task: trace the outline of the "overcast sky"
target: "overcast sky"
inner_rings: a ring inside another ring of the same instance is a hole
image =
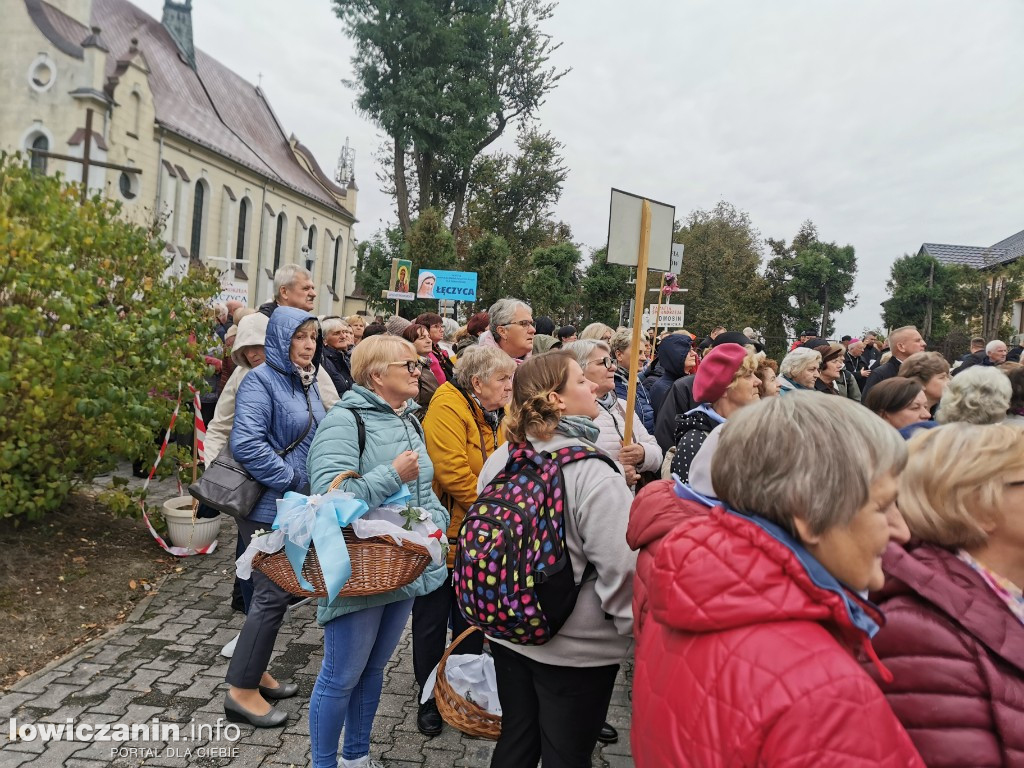
[[[762,236],[791,239],[804,219],[813,219],[822,238],[856,246],[859,304],[840,315],[838,331],[854,333],[878,324],[890,262],[927,241],[988,246],[1024,228],[1024,4],[1021,0],[637,0],[562,0],[545,29],[563,44],[553,63],[572,69],[539,112],[540,123],[563,143],[569,175],[557,214],[571,225],[576,239],[591,249],[605,244],[611,186],[677,206],[677,218],[725,200],[748,212]],[[312,149],[326,169],[333,168],[346,136],[357,151],[356,171],[360,190],[356,236],[364,240],[394,218],[390,200],[379,191],[374,157],[383,135],[353,110],[353,93],[340,82],[350,76],[352,47],[326,0],[193,0],[195,44],[255,84],[259,79],[282,124]],[[137,4],[159,19],[163,0],[136,0]]]

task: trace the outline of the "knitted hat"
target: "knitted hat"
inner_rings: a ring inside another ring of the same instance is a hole
[[[411,322],[397,315],[393,315],[385,322],[385,326],[389,334],[397,336],[401,336],[402,332],[411,324]]]
[[[696,373],[693,385],[693,393],[696,401],[702,403],[713,403],[722,397],[732,382],[747,355],[746,349],[738,344],[726,343],[714,347],[703,359]]]

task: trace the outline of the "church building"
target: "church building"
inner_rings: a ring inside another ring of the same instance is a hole
[[[366,305],[355,297],[353,232],[358,193],[347,149],[333,179],[327,175],[307,147],[283,129],[260,86],[254,86],[193,45],[191,0],[165,0],[162,20],[156,20],[126,0],[5,0],[0,89],[0,148],[26,152],[37,170],[79,182],[122,202],[126,217],[145,225],[159,216],[173,269],[184,270],[193,261],[221,269],[224,299],[236,298],[253,307],[273,297],[273,271],[287,263],[302,263],[315,275],[318,314],[352,314]]]

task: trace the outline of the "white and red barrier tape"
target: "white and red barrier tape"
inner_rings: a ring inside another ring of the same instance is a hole
[[[201,405],[201,400],[199,391],[191,383],[188,385],[194,396],[195,428],[195,436],[198,460],[205,464],[205,446],[206,428],[202,414]]]
[[[145,501],[140,501],[143,519],[152,536],[163,550],[175,556],[182,557],[198,554],[211,554],[216,548],[218,544],[216,539],[208,546],[197,549],[169,545],[154,528],[147,515]],[[179,384],[177,401],[173,412],[163,441],[153,465],[143,485],[143,492],[147,489],[166,451],[179,413],[181,402],[181,384]],[[189,387],[195,394],[196,422],[197,431],[203,423],[199,403],[199,392],[189,383]],[[178,496],[182,495],[181,483],[178,479]],[[205,425],[203,425],[201,434],[205,437]],[[202,442],[198,450],[202,453]]]

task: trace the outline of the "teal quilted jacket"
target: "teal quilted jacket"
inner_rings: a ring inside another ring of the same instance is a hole
[[[341,472],[354,469],[362,477],[346,479],[339,489],[352,493],[373,508],[400,489],[402,483],[391,463],[402,451],[411,450],[419,453],[419,477],[409,484],[414,504],[429,511],[435,524],[447,531],[449,514],[432,491],[433,468],[413,413],[417,407],[411,399],[408,410],[401,417],[375,393],[359,385],[353,385],[321,423],[308,453],[307,466],[312,493],[325,493],[334,478]],[[337,617],[363,609],[427,594],[438,588],[447,576],[446,566],[430,564],[421,576],[410,584],[394,591],[366,597],[352,598],[339,597],[329,604],[324,598],[320,600],[317,618],[321,626]],[[359,456],[357,429],[352,410],[359,410],[366,429],[365,451]]]

